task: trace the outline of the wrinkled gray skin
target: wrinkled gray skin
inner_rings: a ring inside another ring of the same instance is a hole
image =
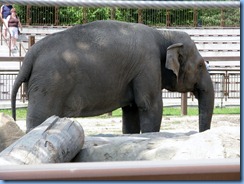
[[[35,44],[28,52],[24,60],[23,65],[14,84],[12,94],[12,105],[13,117],[15,120],[15,108],[16,94],[18,89],[23,82],[27,83],[28,93],[28,97],[27,132],[40,124],[53,114],[62,117],[83,117],[99,115],[116,109],[122,106],[123,114],[123,133],[158,132],[160,129],[162,114],[162,89],[167,89],[171,91],[186,92],[193,92],[199,101],[199,132],[210,129],[214,100],[214,91],[210,76],[206,69],[204,62],[195,45],[187,33],[182,32],[166,31],[160,32],[144,25],[119,22],[115,21],[98,21],[87,24],[78,25],[62,32],[56,33],[46,37]]]

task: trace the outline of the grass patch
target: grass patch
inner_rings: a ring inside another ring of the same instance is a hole
[[[223,108],[214,108],[214,114],[240,114],[240,107],[225,107]],[[180,116],[181,114],[181,108],[179,107],[164,107],[163,114],[165,116]],[[187,114],[191,116],[196,115],[198,115],[198,107],[188,107],[187,110]]]
[[[240,114],[240,107],[225,107],[223,108],[214,108],[214,114]],[[165,116],[181,116],[181,108],[179,107],[164,107],[163,114]],[[26,119],[26,115],[27,111],[26,108],[18,108],[16,111],[16,116],[18,120]],[[196,107],[188,107],[187,111],[188,115],[192,116],[194,115],[198,115],[198,108]],[[112,112],[112,117],[121,117],[122,115],[122,109],[120,108]],[[4,110],[0,110],[0,114],[1,112],[7,115],[12,116],[12,113],[10,109],[2,109]],[[105,115],[97,116],[98,117],[103,118],[107,118],[109,117],[108,114],[103,114]]]
[[[19,120],[26,119],[26,117],[27,109],[25,108],[17,108],[16,113],[16,118]],[[5,113],[3,114],[8,115],[12,117],[12,113],[11,109],[0,109],[0,113]]]

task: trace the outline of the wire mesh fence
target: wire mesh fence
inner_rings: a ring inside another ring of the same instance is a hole
[[[29,6],[31,5],[24,6],[16,5],[17,11],[23,25],[44,25],[67,26],[85,23],[97,20],[106,20],[110,19],[138,23],[142,23],[151,26],[155,26],[160,27],[164,26],[173,27],[202,27],[200,26],[209,27],[240,27],[240,8],[229,8],[193,9],[149,9],[127,8],[111,8],[107,7],[95,8],[90,8],[78,6],[73,7],[45,6]]]

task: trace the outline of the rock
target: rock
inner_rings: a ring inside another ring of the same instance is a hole
[[[73,161],[76,162],[111,161],[122,161],[145,160],[176,160],[209,159],[234,158],[240,158],[240,128],[237,127],[221,126],[220,127],[216,127],[201,133],[194,131],[183,132],[181,133],[167,131],[163,132],[128,135],[113,135],[111,134],[107,135],[87,136],[83,148]]]
[[[17,140],[24,135],[24,133],[18,126],[15,122],[12,117],[9,116],[2,113],[0,113],[0,152],[13,143]]]

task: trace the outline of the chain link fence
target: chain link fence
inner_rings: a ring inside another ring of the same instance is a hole
[[[24,6],[16,5],[17,13],[20,18],[23,25],[48,26],[69,26],[77,24],[81,24],[98,20],[106,20],[110,19],[122,21],[138,23],[142,23],[146,25],[158,27],[202,27],[240,27],[240,8],[229,8],[193,9],[149,9],[127,8],[111,8],[107,7],[95,8],[89,7],[91,8],[82,7],[78,6],[74,7],[46,6],[29,6],[31,5]]]

